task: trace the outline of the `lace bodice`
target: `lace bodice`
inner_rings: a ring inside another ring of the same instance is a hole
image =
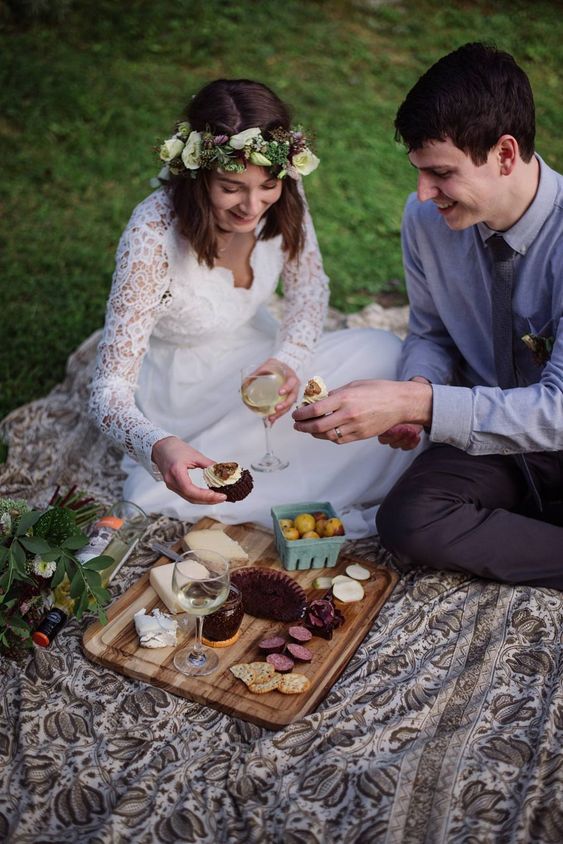
[[[171,434],[147,418],[136,405],[135,398],[140,370],[152,337],[174,344],[187,347],[213,343],[213,338],[244,325],[270,297],[281,274],[284,293],[284,313],[275,357],[298,371],[303,371],[321,334],[328,303],[328,280],[324,272],[313,225],[307,209],[305,219],[305,247],[298,260],[287,260],[281,247],[281,236],[267,241],[258,240],[251,257],[254,280],[249,289],[235,287],[231,271],[221,267],[210,269],[199,264],[188,244],[176,229],[173,210],[166,189],[160,188],[137,206],[121,238],[116,255],[116,266],[91,390],[90,413],[102,431],[123,449],[152,472],[151,454],[154,443]]]

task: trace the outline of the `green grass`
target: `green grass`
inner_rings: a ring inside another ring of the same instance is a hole
[[[399,231],[403,203],[415,180],[402,149],[394,143],[392,123],[397,106],[416,79],[435,59],[468,40],[486,39],[513,53],[529,74],[537,96],[539,150],[551,165],[563,170],[563,116],[560,72],[563,40],[561,5],[548,2],[442,2],[438,0],[387,3],[286,0],[250,2],[219,0],[101,1],[66,0],[67,11],[61,19],[15,25],[0,2],[4,24],[0,36],[0,151],[5,173],[0,186],[0,337],[0,418],[14,407],[42,395],[61,379],[68,354],[102,322],[118,238],[135,204],[149,192],[148,181],[158,167],[152,147],[168,133],[190,94],[212,78],[245,76],[266,82],[293,106],[296,119],[315,132],[322,167],[305,181],[327,269],[332,281],[332,304],[348,312],[363,306],[379,292],[402,285]]]

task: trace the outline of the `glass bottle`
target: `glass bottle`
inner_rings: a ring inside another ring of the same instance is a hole
[[[103,587],[107,586],[131,554],[147,526],[148,518],[142,509],[133,503],[126,501],[119,501],[112,505],[109,511],[94,524],[88,544],[78,552],[76,556],[79,562],[84,563],[96,556],[103,555],[111,556],[113,562],[100,573]]]

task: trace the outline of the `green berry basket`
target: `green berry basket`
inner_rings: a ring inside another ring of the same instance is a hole
[[[279,519],[293,519],[301,513],[313,513],[317,511],[326,513],[328,518],[339,517],[329,501],[319,502],[306,502],[276,506],[271,508],[275,538],[276,548],[285,570],[291,571],[313,569],[318,569],[335,566],[342,546],[347,539],[346,535],[329,537],[318,539],[307,539],[287,540],[283,534],[279,524]]]

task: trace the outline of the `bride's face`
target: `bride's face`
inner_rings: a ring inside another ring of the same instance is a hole
[[[244,172],[238,173],[215,171],[211,174],[210,199],[215,221],[220,230],[231,233],[245,233],[253,231],[264,214],[280,197],[283,186],[282,180],[272,176],[267,168],[249,164]]]

